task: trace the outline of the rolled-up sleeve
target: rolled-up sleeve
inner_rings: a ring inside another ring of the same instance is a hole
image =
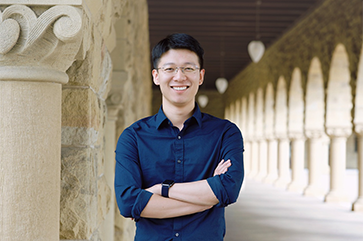
[[[125,217],[131,217],[138,221],[141,213],[149,201],[152,195],[153,194],[142,189],[142,178],[138,155],[137,142],[132,129],[126,129],[121,135],[118,141],[116,149],[115,183],[115,189],[116,199],[121,215]]]
[[[227,206],[232,203],[236,202],[239,195],[242,184],[244,177],[243,152],[244,151],[242,134],[236,125],[230,123],[226,129],[223,137],[221,151],[222,158],[225,160],[231,160],[232,165],[225,174],[217,175],[213,177],[208,178],[207,180],[212,190],[219,201],[218,205],[223,206]]]

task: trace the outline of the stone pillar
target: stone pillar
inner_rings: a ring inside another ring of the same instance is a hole
[[[359,175],[358,180],[358,197],[356,201],[353,204],[352,210],[355,211],[363,211],[363,125],[361,128],[361,132],[359,133],[357,133],[358,139],[358,171]]]
[[[0,195],[0,238],[5,241],[20,240],[59,241],[60,183],[61,119],[61,107],[62,85],[68,81],[68,77],[65,72],[73,62],[80,48],[81,39],[82,15],[81,11],[74,7],[64,5],[56,6],[39,6],[37,14],[30,8],[24,5],[0,6],[0,148],[0,178],[1,182]],[[41,9],[45,10],[37,17]]]
[[[268,154],[267,161],[268,159],[267,170],[267,175],[263,182],[271,184],[277,179],[278,176],[277,161],[277,151],[278,147],[277,142],[275,139],[271,138],[272,139],[268,139]]]
[[[258,173],[255,179],[259,181],[263,180],[266,177],[267,173],[267,144],[266,140],[262,139],[258,141],[259,155],[259,160]]]
[[[305,141],[303,137],[302,136],[298,136],[294,138],[293,138],[291,142],[291,160],[292,178],[292,182],[289,184],[288,189],[289,191],[298,192],[302,192],[304,188],[303,179],[304,172],[305,150]]]
[[[319,197],[324,195],[323,189],[322,189],[321,185],[322,155],[323,150],[322,149],[322,145],[320,135],[321,137],[321,132],[307,132],[305,133],[308,138],[308,160],[309,178],[308,187],[304,191],[304,195],[307,196]]]
[[[333,54],[329,77],[326,102],[327,102],[326,113],[326,134],[331,138],[330,147],[330,191],[325,198],[326,202],[343,202],[348,201],[344,189],[346,165],[346,144],[347,138],[352,134],[352,120],[351,111],[353,106],[352,103],[352,96],[350,82],[351,75],[350,75],[348,55],[343,44],[338,44]]]
[[[252,153],[251,143],[245,136],[244,138],[244,151],[243,155],[244,159],[244,164],[245,176],[248,175],[251,171],[251,156],[252,158],[251,151]]]
[[[289,151],[289,139],[287,138],[279,138],[278,141],[278,178],[274,184],[276,187],[285,188],[286,188],[291,178],[290,179]]]
[[[253,178],[257,175],[259,166],[259,148],[258,141],[255,139],[253,139],[251,143],[252,154],[250,158],[250,172],[248,175],[249,178]]]
[[[327,131],[329,136],[331,137],[330,156],[330,192],[326,195],[325,200],[327,202],[345,202],[349,201],[347,197],[344,189],[345,183],[346,161],[346,142],[351,133],[351,129],[328,129]]]
[[[105,175],[107,185],[109,186],[111,191],[110,208],[109,212],[106,214],[104,223],[102,225],[101,232],[102,236],[105,241],[113,241],[115,234],[115,208],[116,206],[114,190],[113,185],[114,187],[115,161],[116,135],[116,122],[118,118],[118,114],[120,110],[120,103],[122,98],[121,94],[114,93],[108,97],[107,101],[107,119],[105,125],[105,156],[104,177]]]
[[[354,120],[353,120],[355,127],[355,131],[357,135],[358,141],[358,196],[357,200],[353,203],[352,210],[355,211],[363,211],[363,48],[361,48],[360,58],[358,68],[356,87],[355,107]]]

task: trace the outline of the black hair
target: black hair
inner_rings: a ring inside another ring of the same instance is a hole
[[[200,67],[200,69],[203,69],[203,65],[204,59],[203,60],[204,51],[197,40],[193,37],[187,34],[181,33],[177,33],[169,35],[167,37],[163,39],[156,45],[154,47],[152,50],[152,59],[153,65],[155,69],[158,68],[158,64],[160,59],[164,53],[165,53],[171,49],[187,49],[193,52],[198,56]]]

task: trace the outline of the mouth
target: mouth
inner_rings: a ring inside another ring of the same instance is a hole
[[[189,88],[189,86],[171,86],[171,88],[177,91],[181,91],[185,90]]]

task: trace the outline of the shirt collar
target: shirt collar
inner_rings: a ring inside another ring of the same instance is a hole
[[[162,105],[156,115],[155,124],[156,122],[156,128],[159,129],[162,124],[166,121],[168,121],[168,119],[165,115],[162,109]],[[191,118],[194,118],[197,122],[200,127],[202,126],[202,114],[199,107],[197,103],[195,103],[195,107],[194,112]]]

